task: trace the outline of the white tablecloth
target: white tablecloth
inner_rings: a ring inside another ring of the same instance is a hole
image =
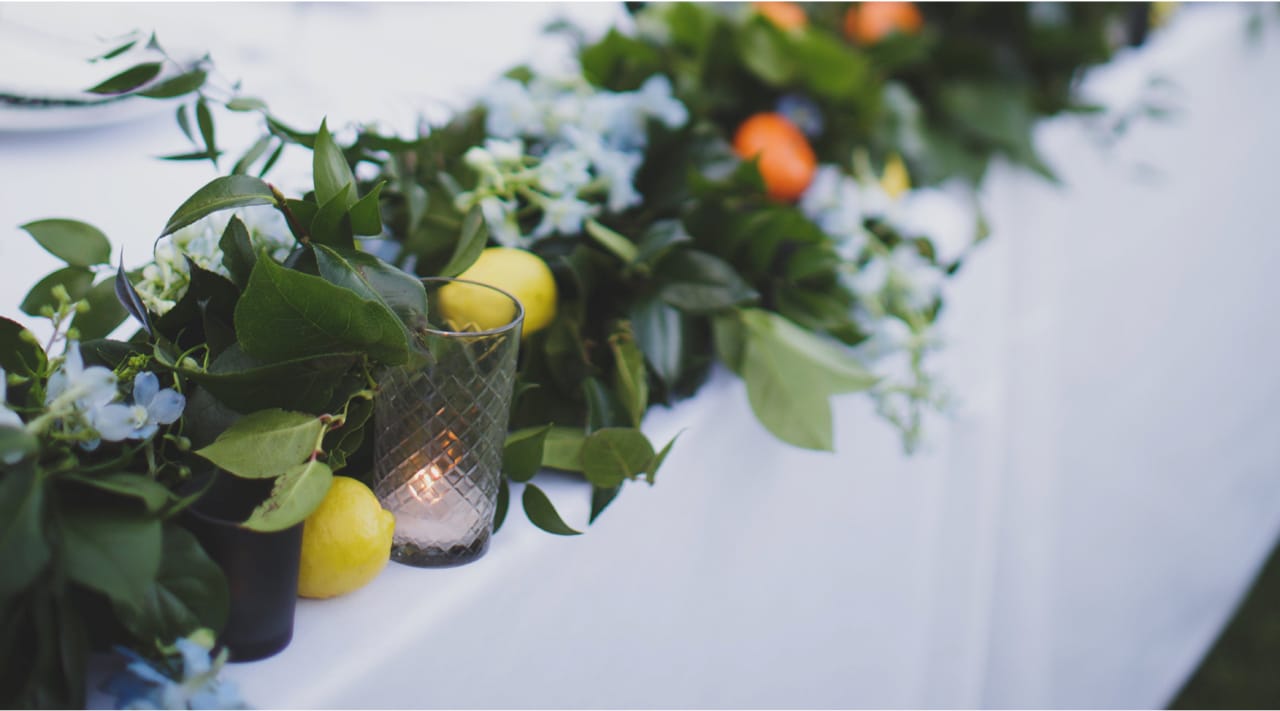
[[[1176,121],[1143,124],[1106,152],[1078,118],[1044,124],[1036,139],[1066,184],[1059,189],[1017,171],[996,168],[984,193],[994,234],[953,283],[942,325],[950,345],[936,360],[957,400],[953,413],[932,419],[925,453],[905,458],[894,435],[856,395],[837,402],[837,454],[800,452],[777,443],[752,419],[741,383],[720,371],[694,400],[651,414],[645,427],[656,441],[685,431],[653,488],[633,484],[583,537],[559,538],[538,532],[515,509],[486,558],[464,568],[428,571],[392,565],[371,585],[339,600],[300,602],[293,644],[276,658],[230,669],[251,702],[261,706],[626,707],[1068,706],[1157,707],[1166,703],[1212,642],[1275,540],[1280,519],[1279,335],[1274,316],[1280,260],[1273,172],[1280,158],[1279,37],[1246,47],[1242,10],[1216,6],[1188,11],[1148,46],[1093,74],[1085,86],[1093,95],[1123,105],[1153,72],[1176,79],[1185,111]],[[172,44],[212,48],[219,64],[302,126],[383,115],[405,128],[429,100],[458,105],[482,82],[525,56],[558,57],[535,33],[554,10],[544,6],[5,6],[0,21],[102,33],[155,24]],[[126,262],[136,264],[174,205],[212,175],[207,166],[159,163],[147,157],[183,149],[172,119],[163,113],[148,121],[68,133],[1,135],[0,303],[12,305],[56,262],[11,225],[51,215],[85,218],[127,245]],[[573,524],[585,523],[588,502],[566,479],[546,487]],[[569,11],[597,31],[620,12],[615,6],[577,5]],[[249,126],[227,125],[226,143],[248,137]],[[357,71],[377,56],[379,72]]]

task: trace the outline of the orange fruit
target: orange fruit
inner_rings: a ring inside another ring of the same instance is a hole
[[[746,161],[759,157],[758,167],[769,196],[780,201],[792,201],[799,197],[809,185],[816,171],[817,159],[806,137],[790,120],[778,113],[759,113],[750,117],[740,125],[734,137],[733,145],[735,153]]]
[[[791,2],[774,1],[776,2],[753,2],[752,4],[755,10],[778,27],[785,30],[797,30],[807,26],[807,17],[803,9],[797,3]]]
[[[859,44],[870,45],[877,43],[892,33],[914,34],[919,32],[923,24],[923,17],[916,5],[911,2],[862,2],[847,9],[844,20],[844,30],[846,37]]]

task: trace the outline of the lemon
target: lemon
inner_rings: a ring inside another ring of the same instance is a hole
[[[509,293],[520,301],[525,310],[522,337],[546,327],[555,318],[557,305],[557,288],[551,270],[541,258],[532,252],[515,248],[491,247],[485,249],[474,263],[457,277],[497,287]],[[485,330],[497,328],[510,322],[512,316],[503,295],[461,284],[447,284],[437,292],[437,302],[443,315],[456,324],[473,323]]]
[[[356,590],[372,580],[388,563],[395,523],[394,514],[383,509],[373,492],[361,482],[346,476],[336,476],[320,506],[304,522],[299,584],[299,595],[308,598],[329,598]]]

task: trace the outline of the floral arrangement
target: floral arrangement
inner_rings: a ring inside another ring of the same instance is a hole
[[[81,705],[86,650],[118,643],[146,653],[131,665],[136,703],[168,704],[210,680],[221,662],[198,655],[188,634],[223,622],[228,598],[220,571],[175,520],[201,493],[215,467],[238,477],[273,479],[272,493],[244,524],[267,531],[297,524],[323,499],[333,472],[367,473],[375,368],[409,359],[408,330],[426,310],[420,275],[463,276],[493,246],[526,250],[550,267],[558,296],[523,340],[497,522],[506,514],[511,482],[524,484],[524,510],[534,524],[552,533],[575,534],[533,482],[543,467],[580,473],[592,495],[592,522],[630,480],[652,482],[672,442],[656,448],[639,429],[646,410],[695,393],[717,361],[742,378],[755,416],[779,439],[805,448],[833,449],[830,398],[865,391],[912,449],[920,441],[922,412],[945,401],[927,366],[945,283],[986,231],[974,190],[992,159],[1007,159],[1052,178],[1030,142],[1036,120],[1064,111],[1096,112],[1073,98],[1073,80],[1144,29],[1132,6],[864,4],[651,5],[634,10],[634,28],[589,42],[571,25],[555,27],[576,42],[577,70],[551,75],[518,66],[481,93],[473,108],[408,140],[359,127],[348,145],[337,145],[324,123],[314,133],[287,126],[259,99],[212,83],[208,59],[187,66],[170,59],[156,39],[132,38],[100,59],[146,58],[91,89],[101,94],[186,99],[177,109],[178,124],[195,148],[167,158],[220,162],[212,107],[260,115],[264,135],[171,215],[151,262],[131,271],[110,268],[111,244],[97,229],[70,219],[40,220],[24,228],[67,266],[38,282],[20,308],[52,321],[54,334],[44,345],[14,320],[0,320],[0,361],[7,385],[0,413],[0,545],[7,572],[0,584],[0,637],[8,664],[0,673],[2,697],[20,706]],[[313,187],[295,200],[262,180],[288,145],[313,151]],[[128,341],[107,338],[131,315],[141,327]]]

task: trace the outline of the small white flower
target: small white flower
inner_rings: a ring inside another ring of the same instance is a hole
[[[611,212],[618,212],[641,202],[642,197],[634,187],[634,176],[643,161],[642,154],[619,151],[605,150],[598,154],[594,163],[597,173],[609,190],[607,202],[608,208]]]
[[[543,219],[533,233],[534,237],[544,237],[554,233],[566,235],[576,234],[582,231],[584,221],[595,214],[598,208],[574,197],[564,196],[548,200],[543,206]]]
[[[515,247],[522,246],[522,238],[516,218],[515,206],[495,196],[488,196],[478,201],[491,235],[499,244],[509,247]]]
[[[919,254],[914,245],[903,243],[895,247],[890,256],[889,288],[902,299],[909,308],[919,311],[928,308],[937,296],[945,280],[943,272]]]
[[[494,138],[489,138],[484,142],[484,147],[498,164],[520,164],[525,156],[525,148],[524,141],[518,138],[506,140]]]
[[[927,188],[908,191],[901,198],[892,216],[892,225],[901,233],[907,236],[928,238],[934,247],[938,262],[948,264],[961,257],[976,239],[978,227],[977,207],[971,195],[966,196],[962,187],[954,185],[943,188]]]
[[[516,80],[504,77],[491,84],[481,99],[481,103],[486,109],[486,130],[489,135],[504,138],[512,138],[524,135],[535,135],[541,128],[541,120],[540,113],[527,87]]]
[[[539,185],[547,192],[553,194],[574,193],[591,181],[590,162],[582,152],[571,148],[557,148],[543,159],[536,169]]]
[[[638,91],[638,104],[644,112],[660,121],[669,128],[678,128],[684,126],[688,119],[688,110],[679,100],[674,97],[671,82],[665,75],[658,74],[648,78]]]
[[[474,146],[464,153],[463,160],[466,165],[479,173],[484,174],[495,171],[497,167],[497,161],[491,152],[486,148],[479,146]]]

